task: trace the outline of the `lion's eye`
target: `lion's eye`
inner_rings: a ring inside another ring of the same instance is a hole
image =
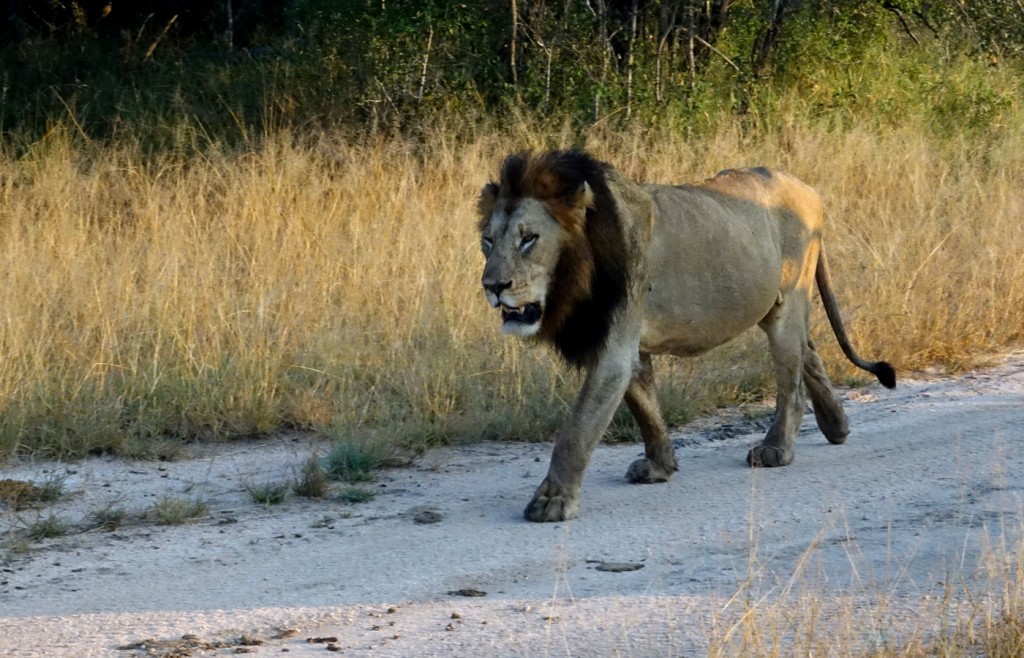
[[[483,237],[481,245],[482,249],[485,255],[489,255],[493,248],[493,241],[489,238]]]
[[[525,255],[533,248],[537,241],[538,237],[536,234],[529,234],[524,236],[520,244],[519,248],[521,253]]]

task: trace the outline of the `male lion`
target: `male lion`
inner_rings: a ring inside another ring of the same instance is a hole
[[[805,389],[809,393],[818,425],[830,443],[843,444],[849,431],[846,416],[808,336],[808,314],[815,280],[830,324],[845,355],[856,366],[874,374],[885,387],[895,387],[895,370],[886,362],[866,362],[855,354],[846,335],[833,291],[822,243],[822,204],[814,190],[791,175],[762,168],[723,171],[701,185],[637,185],[608,165],[576,150],[510,155],[502,165],[499,182],[484,186],[478,205],[485,266],[481,281],[490,306],[500,309],[503,333],[534,338],[551,344],[569,364],[586,370],[586,378],[569,420],[557,437],[548,473],[524,512],[530,521],[561,521],[577,515],[581,482],[591,454],[622,398],[638,422],[645,445],[645,457],[630,464],[626,477],[633,483],[665,482],[678,467],[656,399],[651,354],[697,355],[726,342],[756,324],[766,333],[776,369],[777,389],[776,414],[765,439],[746,456],[750,466],[784,466],[794,458],[794,442],[805,408]]]

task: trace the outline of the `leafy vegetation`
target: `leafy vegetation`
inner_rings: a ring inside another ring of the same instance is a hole
[[[640,122],[667,124],[680,131],[704,130],[724,113],[769,121],[780,90],[800,88],[826,111],[854,111],[857,121],[882,111],[882,120],[904,116],[911,109],[881,89],[918,97],[920,110],[933,111],[940,126],[957,127],[942,116],[949,109],[926,101],[933,95],[956,97],[984,118],[1001,112],[1004,99],[989,86],[962,90],[943,74],[964,58],[995,68],[1017,70],[1024,41],[1024,13],[1016,0],[845,0],[821,4],[796,0],[655,0],[647,2],[606,0],[590,3],[447,3],[434,0],[237,0],[202,7],[183,0],[118,4],[85,1],[58,4],[39,0],[13,4],[0,21],[1,130],[31,143],[64,121],[84,138],[140,140],[148,149],[191,152],[225,144],[258,145],[267,133],[283,128],[304,132],[327,128],[416,135],[435,121],[455,122],[461,131],[475,131],[479,116],[549,116],[551,125]],[[878,61],[900,59],[906,68],[888,79]]]

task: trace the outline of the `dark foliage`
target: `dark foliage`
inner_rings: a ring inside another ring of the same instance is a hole
[[[713,109],[749,113],[761,90],[804,66],[808,57],[825,57],[833,64],[856,60],[869,44],[884,38],[922,49],[942,39],[945,46],[995,63],[1018,57],[1024,47],[1024,10],[1018,0],[840,0],[824,3],[801,0],[709,0],[597,0],[587,3],[474,2],[450,3],[439,0],[223,0],[141,0],[125,3],[108,0],[3,0],[0,17],[0,130],[38,137],[58,121],[69,121],[90,138],[104,138],[129,129],[159,148],[191,148],[190,140],[245,141],[273,126],[350,125],[376,130],[415,130],[431,117],[499,114],[511,107],[586,123],[676,114],[697,119]]]

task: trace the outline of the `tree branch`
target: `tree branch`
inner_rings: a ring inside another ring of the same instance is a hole
[[[743,71],[726,55],[714,46],[699,36],[694,33],[693,39],[700,43],[711,51],[718,55],[728,64],[739,73]]]
[[[916,45],[920,46],[920,42],[911,29],[899,7],[891,2],[887,1],[882,3],[882,7],[895,15],[901,24],[908,36],[913,40]]]

